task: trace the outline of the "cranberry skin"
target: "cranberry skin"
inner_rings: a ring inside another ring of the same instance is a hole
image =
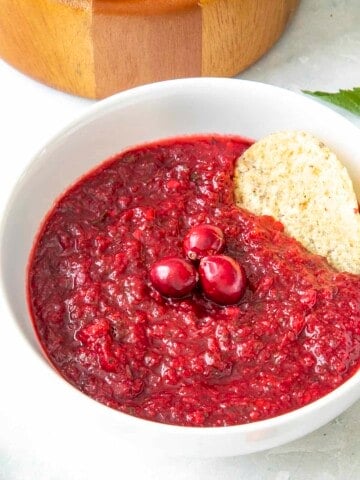
[[[221,229],[211,224],[202,224],[191,228],[186,235],[183,242],[183,248],[186,256],[193,261],[198,260],[206,256],[220,253],[224,248],[225,244],[224,235]]]
[[[199,268],[199,275],[200,281],[204,294],[211,300],[222,305],[229,305],[236,304],[241,299],[245,292],[246,286],[246,275],[242,266],[234,259],[228,256],[222,255],[214,255],[205,257],[200,261]]]
[[[197,284],[198,278],[198,274],[194,266],[184,259],[177,257],[167,257],[155,262],[150,269],[150,280],[157,291],[164,296],[176,298],[180,298],[190,294]]]

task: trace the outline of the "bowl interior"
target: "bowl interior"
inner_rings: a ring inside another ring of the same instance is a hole
[[[57,197],[80,176],[108,157],[130,146],[157,139],[187,134],[205,133],[235,134],[255,139],[275,131],[289,129],[302,129],[315,134],[334,150],[348,168],[353,179],[358,196],[360,191],[360,147],[358,129],[339,115],[309,99],[275,87],[252,82],[224,79],[188,79],[149,85],[116,95],[90,108],[87,114],[71,125],[47,144],[31,162],[18,183],[9,202],[3,221],[1,245],[1,270],[3,290],[18,327],[34,351],[41,353],[29,317],[25,292],[26,268],[30,251],[39,225]]]

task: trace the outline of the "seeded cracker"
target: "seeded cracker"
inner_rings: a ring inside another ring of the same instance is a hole
[[[259,215],[270,215],[283,223],[287,233],[302,243],[310,251],[325,257],[336,270],[360,274],[360,218],[357,201],[352,184],[346,169],[331,150],[311,134],[299,131],[290,131],[272,134],[255,143],[237,160],[235,171],[235,196],[237,205]]]

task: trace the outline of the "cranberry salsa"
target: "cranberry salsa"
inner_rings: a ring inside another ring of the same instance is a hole
[[[334,389],[356,372],[360,361],[360,277],[335,271],[323,258],[308,253],[298,242],[284,234],[282,224],[269,217],[258,217],[235,206],[233,195],[233,164],[251,143],[236,137],[200,136],[168,140],[132,149],[111,159],[83,178],[66,192],[50,212],[34,245],[28,272],[29,301],[36,332],[50,361],[65,379],[92,398],[122,412],[163,423],[191,426],[222,426],[246,423],[279,415],[308,404]]]

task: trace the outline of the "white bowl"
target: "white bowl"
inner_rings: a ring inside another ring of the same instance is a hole
[[[235,134],[256,139],[275,131],[287,129],[303,129],[316,135],[330,146],[339,156],[353,178],[358,196],[360,191],[360,153],[359,130],[344,118],[310,99],[273,86],[239,80],[202,78],[178,80],[143,86],[114,96],[96,104],[84,115],[56,136],[37,154],[21,177],[9,201],[2,224],[0,250],[2,291],[10,314],[1,321],[15,322],[19,333],[24,339],[23,359],[31,358],[48,387],[62,393],[55,410],[60,413],[63,405],[71,405],[71,410],[66,413],[67,421],[75,426],[80,418],[91,418],[102,431],[112,430],[117,436],[126,436],[147,448],[156,448],[165,453],[198,456],[226,456],[249,453],[270,448],[298,438],[320,427],[338,415],[360,397],[360,371],[334,391],[317,401],[295,411],[274,418],[245,425],[214,428],[181,427],[155,423],[126,415],[95,402],[72,387],[56,374],[43,355],[33,331],[28,312],[25,289],[26,266],[34,237],[44,216],[58,196],[79,177],[104,159],[132,145],[167,137],[196,133],[212,133]]]

